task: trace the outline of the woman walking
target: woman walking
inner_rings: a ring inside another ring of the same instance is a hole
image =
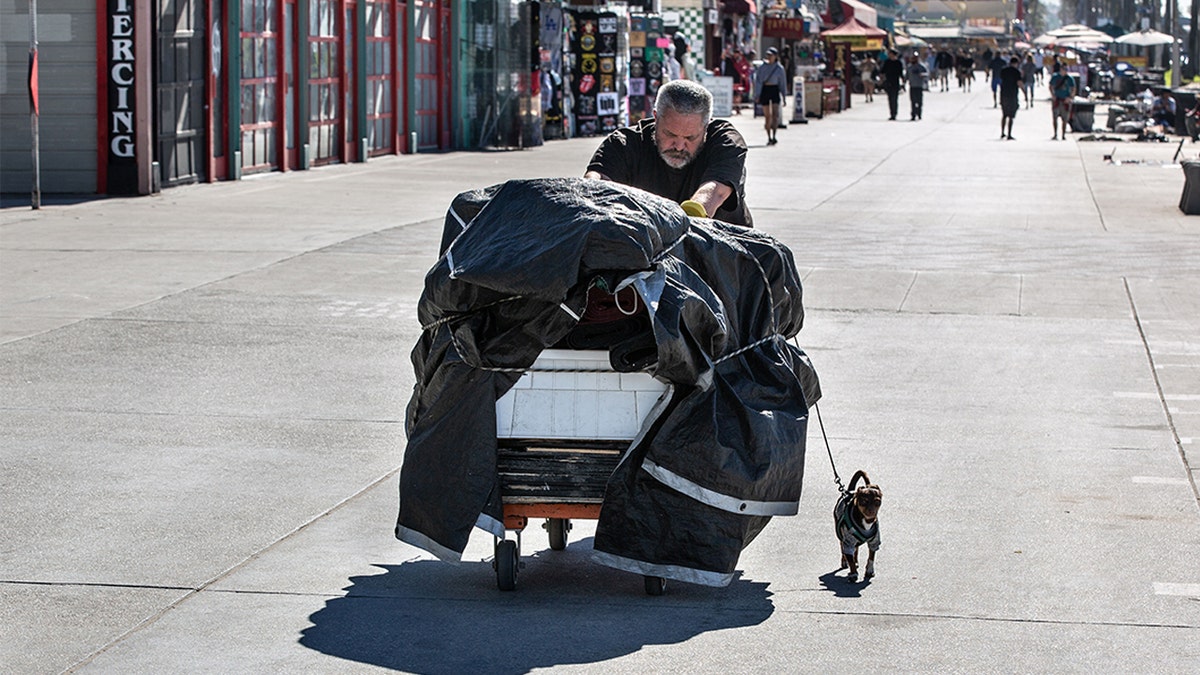
[[[778,62],[778,51],[774,46],[767,50],[764,63],[756,70],[754,78],[755,96],[755,101],[762,106],[765,118],[765,126],[768,138],[767,145],[777,144],[776,133],[781,117],[781,104],[785,102],[786,80],[786,74],[783,68]]]
[[[878,67],[878,63],[873,54],[868,54],[867,58],[861,62],[859,66],[866,102],[872,102],[875,88],[875,74]]]

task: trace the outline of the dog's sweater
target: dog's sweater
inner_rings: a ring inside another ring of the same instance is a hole
[[[847,555],[853,555],[857,548],[866,543],[871,551],[878,550],[881,544],[881,539],[877,520],[869,528],[855,521],[852,516],[853,510],[851,506],[852,496],[845,493],[836,503],[834,513],[836,532],[842,547],[842,552]]]

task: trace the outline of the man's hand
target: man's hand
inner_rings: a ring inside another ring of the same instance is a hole
[[[709,215],[703,205],[693,200],[686,200],[681,203],[682,210],[690,216],[696,217],[707,218]]]
[[[715,214],[733,192],[732,187],[716,181],[707,181],[698,188],[689,201],[697,202],[710,217]]]

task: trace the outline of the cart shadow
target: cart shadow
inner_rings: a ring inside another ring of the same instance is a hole
[[[379,566],[383,574],[352,577],[345,595],[327,600],[324,607],[308,617],[313,625],[303,631],[299,643],[318,652],[351,661],[414,673],[522,673],[555,665],[597,663],[639,651],[647,645],[680,643],[706,632],[759,625],[775,611],[766,583],[736,578],[727,588],[708,588],[670,581],[663,597],[646,596],[641,578],[589,562],[590,542],[577,542],[560,552],[542,551],[524,558],[516,592],[498,592],[490,561],[453,565],[427,560]]]

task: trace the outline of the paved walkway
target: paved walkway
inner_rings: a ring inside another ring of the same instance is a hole
[[[780,144],[769,148],[756,119],[734,118],[751,142],[749,200],[760,227],[788,242],[804,275],[809,318],[800,338],[823,378],[823,420],[842,476],[864,467],[885,490],[878,578],[855,586],[838,577],[830,513],[837,490],[815,429],[801,514],[775,520],[742,556],[740,578],[723,590],[673,584],[662,598],[645,597],[639,579],[589,563],[591,523],[578,523],[567,551],[550,552],[538,530],[527,533],[518,592],[496,591],[487,535],[474,538],[462,565],[445,565],[392,539],[397,474],[404,447],[403,412],[413,381],[407,354],[417,335],[414,306],[437,246],[444,211],[454,193],[515,177],[579,175],[597,140],[577,138],[526,151],[407,156],[233,183],[176,188],[155,197],[0,211],[0,495],[0,663],[6,672],[526,672],[548,668],[572,672],[1198,672],[1200,660],[1200,510],[1195,487],[1200,450],[1200,219],[1178,212],[1183,172],[1169,163],[1176,145],[1052,142],[1047,100],[1018,113],[1013,141],[1001,141],[989,91],[928,93],[922,122],[887,122],[885,99],[779,132]]]

